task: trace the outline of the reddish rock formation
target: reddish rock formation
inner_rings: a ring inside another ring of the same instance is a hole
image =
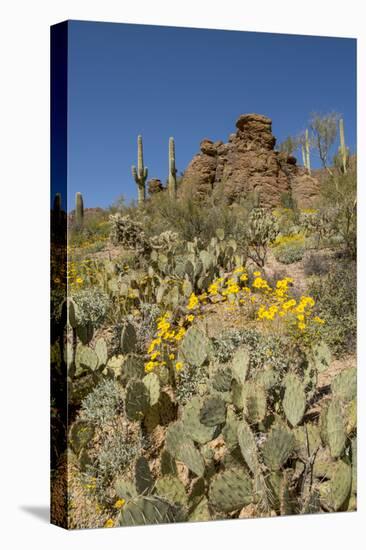
[[[318,194],[318,184],[317,180],[307,175],[303,168],[296,167],[296,158],[274,150],[276,140],[272,133],[272,121],[267,117],[257,114],[247,114],[239,117],[236,123],[237,130],[235,134],[231,134],[227,144],[220,141],[214,142],[206,138],[200,143],[200,153],[195,156],[186,169],[181,186],[181,193],[192,192],[200,199],[204,200],[208,196],[219,186],[230,204],[253,193],[259,196],[261,205],[269,207],[274,207],[281,204],[281,197],[285,194],[292,194],[299,207],[304,208],[310,207]]]

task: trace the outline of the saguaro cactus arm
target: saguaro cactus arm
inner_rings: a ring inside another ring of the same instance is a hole
[[[132,165],[131,172],[132,170],[132,175],[137,185],[138,189],[138,203],[140,204],[144,202],[146,197],[146,190],[145,185],[148,175],[148,168],[144,166],[143,157],[143,148],[142,137],[140,134],[137,139],[138,153],[138,158],[137,167]]]

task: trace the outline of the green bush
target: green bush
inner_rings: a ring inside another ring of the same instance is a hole
[[[296,262],[301,261],[304,255],[305,249],[304,245],[300,243],[290,243],[292,244],[281,245],[277,246],[274,250],[274,255],[277,261],[284,264],[291,264]]]
[[[115,380],[105,379],[90,393],[82,400],[80,416],[84,420],[89,421],[96,425],[102,425],[105,423],[111,422],[118,413],[122,412],[123,403],[122,396],[121,387]]]
[[[327,276],[315,280],[310,284],[309,292],[316,302],[319,315],[327,323],[323,326],[324,338],[332,349],[335,355],[341,356],[346,353],[355,351],[356,335],[356,300],[357,296],[356,285],[356,262],[347,262],[338,260],[338,263],[334,266]]]
[[[78,308],[78,317],[79,324],[84,325],[91,323],[95,328],[103,322],[106,316],[109,304],[109,297],[103,290],[98,287],[89,288],[77,290],[72,296]]]

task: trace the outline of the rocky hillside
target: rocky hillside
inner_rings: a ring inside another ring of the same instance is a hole
[[[271,207],[281,204],[281,198],[284,193],[291,194],[300,208],[308,208],[312,206],[318,194],[319,188],[318,180],[308,175],[303,167],[297,166],[295,157],[274,150],[276,139],[272,133],[272,121],[267,116],[256,114],[246,114],[240,116],[236,122],[236,132],[230,135],[228,143],[220,141],[213,142],[209,139],[204,139],[200,145],[200,151],[189,164],[185,172],[181,187],[181,194],[191,189],[194,194],[203,200],[219,187],[226,196],[230,203],[234,202],[250,193],[255,193],[260,199],[261,205]]]

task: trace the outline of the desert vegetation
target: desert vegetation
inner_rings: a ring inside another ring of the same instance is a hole
[[[53,446],[52,513],[54,522],[73,528],[117,526],[356,510],[356,236],[356,159],[346,151],[342,136],[339,154],[329,164],[329,142],[321,139],[326,121],[314,115],[310,132],[304,133],[304,171],[310,172],[310,136],[320,136],[323,170],[318,171],[319,191],[310,209],[298,204],[291,192],[284,195],[274,208],[265,204],[259,192],[246,193],[233,200],[221,191],[222,181],[204,200],[176,174],[174,139],[169,142],[169,175],[166,189],[155,185],[151,194],[146,191],[148,172],[143,160],[142,137],[138,138],[138,164],[131,170],[138,189],[138,203],[128,205],[121,199],[108,209],[87,209],[78,193],[74,212],[68,216],[68,243],[54,243],[52,270],[52,340],[53,428],[59,439]],[[295,146],[290,137],[277,154],[292,156]],[[53,206],[53,218],[59,221],[60,197]],[[67,416],[60,412],[67,402]]]

